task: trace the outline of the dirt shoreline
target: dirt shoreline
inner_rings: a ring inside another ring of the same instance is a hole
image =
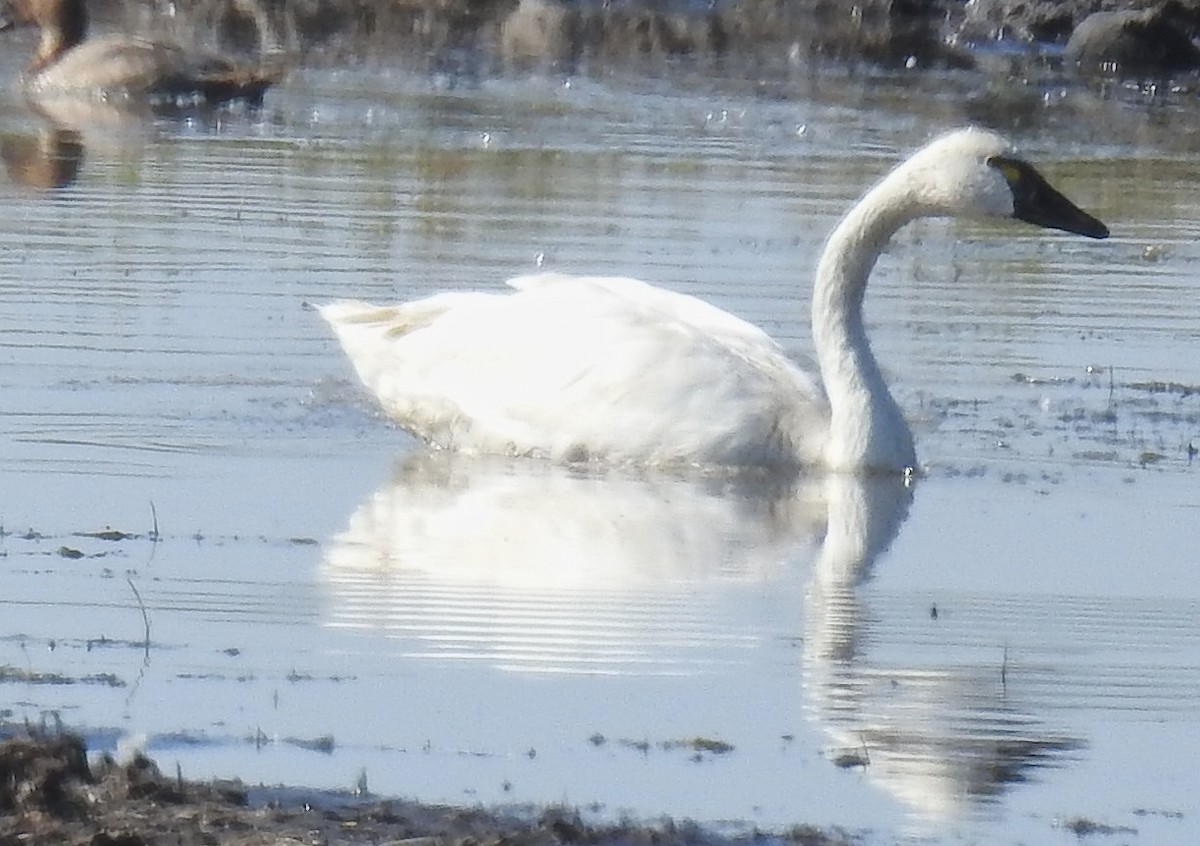
[[[522,813],[512,810],[441,806],[290,788],[250,788],[237,781],[196,782],[163,774],[153,762],[139,754],[122,764],[103,754],[90,762],[83,740],[73,733],[49,735],[23,733],[0,742],[0,846],[298,846],[366,846],[557,846],[561,845],[682,846],[752,843],[788,846],[847,846],[857,841],[851,835],[801,825],[771,834],[753,831],[730,838],[692,824],[667,821],[651,825],[631,823],[588,824],[573,809],[549,808]]]
[[[1077,72],[1114,76],[1181,75],[1200,71],[1200,0],[887,0],[629,0],[617,3],[600,0],[234,0],[184,0],[166,5],[156,0],[90,0],[97,12],[136,30],[161,30],[186,39],[215,40],[222,50],[286,58],[295,63],[356,62],[369,55],[426,60],[434,67],[485,73],[497,68],[550,68],[570,72],[637,60],[656,62],[681,58],[749,63],[757,67],[811,68],[825,62],[863,61],[886,67],[913,69],[986,69],[1001,54],[1007,62],[1060,60]]]

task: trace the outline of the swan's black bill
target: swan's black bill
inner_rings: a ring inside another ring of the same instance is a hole
[[[1101,221],[1082,210],[1049,184],[1037,170],[1027,163],[1017,159],[994,156],[988,160],[988,164],[998,169],[1008,182],[1014,198],[1014,218],[1036,225],[1074,233],[1097,239],[1108,238],[1109,230]]]

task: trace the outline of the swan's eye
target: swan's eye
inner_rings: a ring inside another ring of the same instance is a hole
[[[986,163],[1000,171],[1010,186],[1015,187],[1022,181],[1024,174],[1024,170],[1011,160],[996,156],[987,158]]]

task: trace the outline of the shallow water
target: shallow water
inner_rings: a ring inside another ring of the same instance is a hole
[[[1187,446],[1200,442],[1197,164],[1163,124],[1191,125],[1182,108],[1074,95],[1045,101],[1033,126],[1014,134],[1031,160],[1115,232],[1103,243],[1016,227],[927,221],[906,230],[875,272],[867,308],[876,348],[914,425],[928,475],[914,486],[815,478],[783,491],[744,481],[583,475],[536,464],[432,456],[376,414],[322,323],[304,304],[349,296],[391,301],[449,288],[489,287],[537,267],[634,274],[711,299],[807,353],[807,288],[822,239],[849,202],[905,152],[964,117],[962,78],[866,79],[850,74],[756,85],[685,70],[666,78],[517,76],[458,85],[396,68],[298,71],[263,111],[174,124],[101,126],[90,116],[80,137],[56,135],[9,91],[0,106],[9,177],[0,190],[0,460],[0,710],[9,722],[62,719],[103,747],[135,742],[182,771],[455,802],[569,802],[606,814],[691,816],[710,823],[838,825],[880,841],[1019,843],[1072,838],[1061,822],[1084,816],[1141,843],[1194,843],[1200,727],[1200,582],[1195,573],[1200,494]],[[65,156],[71,184],[51,191],[26,186],[43,149]],[[2,71],[10,78],[22,60],[6,41]]]

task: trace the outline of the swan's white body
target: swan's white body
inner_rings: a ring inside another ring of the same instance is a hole
[[[761,330],[700,300],[631,279],[540,274],[510,280],[514,293],[448,293],[389,308],[348,301],[322,307],[360,377],[390,416],[418,436],[439,447],[475,452],[542,456],[557,460],[736,466],[823,466],[835,470],[903,472],[917,465],[912,436],[869,348],[861,314],[867,277],[889,238],[910,219],[928,215],[1014,216],[1014,172],[994,164],[1009,148],[1000,136],[977,130],[961,130],[934,141],[888,175],[850,211],[831,235],[818,267],[812,302],[812,328],[823,387],[806,374]],[[1088,216],[1094,238],[1104,226]]]
[[[558,461],[600,460],[657,464],[693,462],[722,465],[758,465],[818,460],[820,446],[803,434],[822,425],[823,396],[810,378],[761,330],[698,299],[625,278],[568,276],[548,273],[509,280],[516,293],[447,293],[396,307],[373,307],[357,303],[335,303],[320,310],[333,326],[363,382],[375,393],[386,412],[420,437],[440,447],[487,453],[543,455]]]

